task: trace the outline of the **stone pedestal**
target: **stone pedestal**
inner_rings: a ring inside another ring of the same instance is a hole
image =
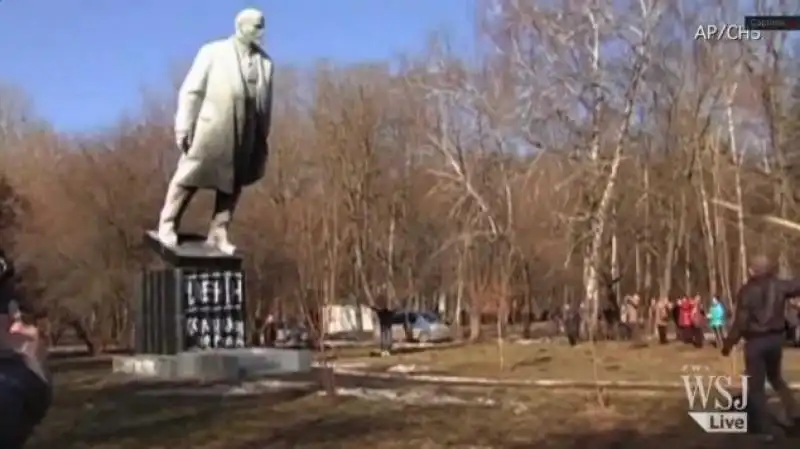
[[[142,354],[156,354],[169,355],[197,349],[243,348],[246,342],[245,315],[246,298],[245,283],[241,257],[228,255],[205,245],[203,236],[181,235],[177,246],[169,247],[162,244],[153,230],[145,233],[145,241],[167,264],[168,268],[146,269],[141,273],[138,285],[138,305],[136,313],[136,352]]]
[[[239,254],[229,255],[205,244],[206,237],[194,234],[179,234],[178,245],[174,247],[165,246],[158,237],[157,231],[145,231],[144,237],[145,243],[154,251],[168,264],[176,268],[187,267],[198,269],[221,270],[237,271],[242,269],[242,258]]]

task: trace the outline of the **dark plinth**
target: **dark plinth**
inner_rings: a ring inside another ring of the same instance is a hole
[[[224,270],[242,270],[242,259],[239,254],[229,255],[205,244],[206,237],[192,234],[179,234],[179,244],[174,247],[164,245],[158,237],[157,231],[145,231],[144,239],[145,243],[161,257],[167,263],[177,268],[204,268]]]
[[[181,236],[176,247],[164,246],[153,230],[145,233],[145,242],[171,267],[143,269],[137,284],[136,337],[136,352],[142,354],[175,354],[185,350],[236,348],[244,347],[246,341],[245,324],[245,283],[241,257],[237,255],[228,255],[204,244],[205,238],[198,236]]]
[[[180,269],[163,269],[161,270],[147,270],[141,273],[137,287],[137,306],[135,313],[136,332],[135,349],[137,353],[160,354],[175,354],[183,349],[185,345],[186,324],[183,318],[182,304],[183,294],[180,279]]]
[[[200,349],[240,348],[245,346],[246,340],[245,322],[246,318],[245,278],[240,270],[216,270],[181,268],[145,270],[140,276],[138,286],[138,306],[136,312],[136,352],[147,354],[175,354],[182,351]]]

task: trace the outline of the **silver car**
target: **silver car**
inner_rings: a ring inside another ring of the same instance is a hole
[[[399,311],[394,313],[392,331],[392,339],[395,341],[405,341],[406,337],[405,326],[408,326],[411,330],[413,340],[418,342],[425,343],[441,342],[451,340],[452,336],[450,327],[445,323],[435,314],[427,312]],[[376,335],[379,335],[379,329],[376,329]]]

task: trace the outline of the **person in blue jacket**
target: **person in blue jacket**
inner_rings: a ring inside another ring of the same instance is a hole
[[[715,341],[719,348],[721,346],[724,338],[724,333],[726,322],[726,311],[724,306],[716,295],[712,300],[708,315],[709,325],[714,335]]]

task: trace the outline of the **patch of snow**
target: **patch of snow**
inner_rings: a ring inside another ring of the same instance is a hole
[[[517,401],[512,400],[503,404],[503,407],[509,410],[516,415],[521,415],[529,411],[529,407],[525,404]]]
[[[439,343],[433,342],[397,342],[393,344],[393,347],[398,348],[445,348],[449,346],[448,344]]]
[[[574,388],[579,387],[598,387],[640,389],[659,389],[684,387],[681,383],[675,382],[636,381],[618,380],[579,381],[568,379],[516,379],[512,380],[478,377],[420,374],[411,373],[369,372],[344,368],[333,368],[336,373],[345,375],[384,379],[395,379],[399,378],[421,382],[447,384],[491,385],[506,386],[525,386]]]
[[[368,368],[371,364],[364,362],[344,362],[346,361],[338,362],[334,361],[330,361],[325,364],[318,362],[313,362],[311,367],[319,368],[324,366],[333,367],[334,369],[339,368],[355,369],[364,368]]]
[[[520,337],[516,338],[510,338],[509,341],[514,344],[527,345],[551,345],[558,344],[563,341],[566,344],[566,338],[558,335],[552,336],[543,336],[524,338]]]
[[[403,374],[425,371],[425,369],[421,369],[414,365],[410,365],[399,364],[390,367],[385,371],[392,373],[405,373]]]
[[[345,368],[340,368],[336,367],[334,371],[339,374],[386,379],[394,379],[401,377],[426,382],[449,384],[457,383],[461,384],[465,383],[487,385],[504,385],[503,380],[474,377],[465,377],[453,376],[416,374],[408,375],[408,373],[372,372],[367,372]]]
[[[331,348],[359,347],[364,347],[374,345],[374,343],[370,341],[364,341],[342,340],[332,340],[326,339],[322,341],[324,346]]]
[[[304,390],[316,387],[312,382],[282,381],[283,380],[266,379],[249,382],[245,382],[239,385],[214,385],[202,387],[179,387],[164,389],[156,389],[137,392],[137,394],[148,396],[219,396],[223,397],[230,396],[248,396],[264,394],[269,392],[295,390]]]
[[[550,343],[552,338],[546,337],[543,338],[525,339],[522,338],[510,341],[513,343],[520,345],[536,345]]]
[[[414,405],[464,405],[495,406],[498,404],[493,399],[481,397],[473,399],[468,399],[450,395],[438,394],[422,390],[401,391],[389,389],[361,388],[337,388],[335,393],[339,396],[356,398],[366,400],[377,401],[381,400]],[[319,395],[324,395],[327,393],[320,390]]]

